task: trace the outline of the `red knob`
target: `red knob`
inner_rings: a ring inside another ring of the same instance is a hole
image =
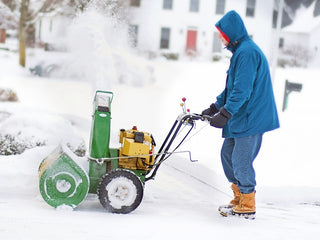
[[[186,100],[185,96],[184,98],[183,96],[182,101],[185,102]]]

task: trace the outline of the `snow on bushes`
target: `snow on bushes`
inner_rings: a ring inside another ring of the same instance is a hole
[[[29,149],[37,146],[41,146],[45,145],[45,142],[39,142],[33,140],[35,139],[21,139],[19,135],[15,136],[7,134],[3,136],[1,134],[0,137],[0,155],[14,155],[23,153],[26,149]]]
[[[84,140],[76,133],[70,121],[63,118],[57,115],[41,112],[36,112],[25,107],[21,106],[15,106],[19,109],[14,108],[14,113],[10,113],[7,111],[0,111],[0,155],[10,155],[21,154],[27,149],[33,148],[38,146],[51,145],[57,145],[61,144],[66,145],[78,156],[84,156],[86,151]]]

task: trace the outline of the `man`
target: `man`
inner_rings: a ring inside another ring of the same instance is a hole
[[[221,159],[224,171],[234,193],[234,198],[229,205],[223,206],[219,208],[221,214],[226,217],[228,214],[239,215],[254,215],[256,211],[255,204],[255,172],[253,166],[253,162],[259,152],[262,141],[262,137],[265,132],[273,130],[279,127],[279,122],[274,97],[268,64],[266,57],[260,49],[252,40],[249,36],[241,17],[234,11],[230,11],[223,16],[215,25],[219,33],[219,37],[228,50],[232,52],[232,56],[227,74],[226,86],[222,93],[217,97],[217,101],[209,106],[211,107],[202,112],[203,115],[209,115],[213,117],[209,125],[219,128],[223,128],[223,136],[225,139],[221,151]]]

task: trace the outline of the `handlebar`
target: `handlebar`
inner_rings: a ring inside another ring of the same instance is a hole
[[[182,103],[179,105],[182,107],[183,113],[181,113],[175,121],[172,127],[164,141],[161,146],[155,158],[155,163],[150,171],[149,170],[146,174],[145,182],[154,178],[161,164],[169,157],[178,149],[189,134],[193,128],[196,120],[206,121],[210,121],[212,118],[212,116],[193,113],[190,113],[190,110],[186,108],[185,101],[186,103],[186,98],[182,98]],[[182,125],[189,125],[191,126],[189,130],[178,145],[175,147],[173,151],[169,151],[170,148],[178,134]]]
[[[178,116],[177,121],[183,121],[181,122],[187,121],[187,122],[196,120],[209,121],[211,120],[212,116],[199,114],[194,113],[190,113],[190,109],[187,109],[186,106],[186,100],[187,100],[184,96],[181,100],[183,101],[180,104],[180,105],[182,108],[183,113]]]
[[[206,121],[210,121],[212,118],[212,116],[199,114],[195,113],[184,113],[180,115],[179,115],[177,120],[183,122],[190,123],[196,120]]]

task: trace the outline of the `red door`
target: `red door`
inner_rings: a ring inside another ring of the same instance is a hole
[[[186,49],[187,54],[195,54],[196,50],[197,33],[197,31],[195,30],[188,30],[187,34],[187,38]]]

